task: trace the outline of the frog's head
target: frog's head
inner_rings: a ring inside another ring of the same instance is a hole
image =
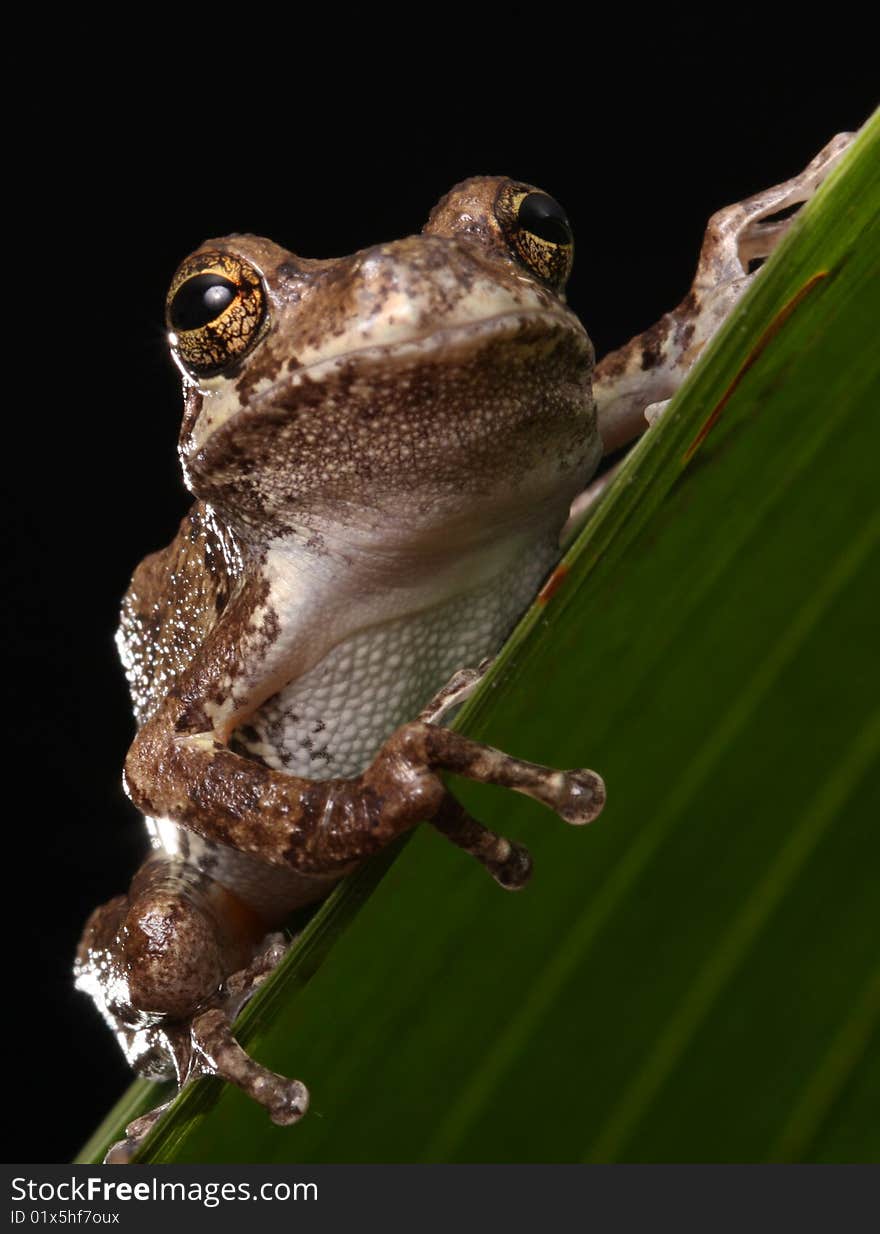
[[[451,516],[500,522],[514,511],[565,505],[588,477],[599,453],[591,388],[593,348],[581,323],[563,302],[573,251],[572,233],[562,208],[547,194],[508,179],[482,176],[459,184],[436,205],[422,233],[328,261],[302,259],[261,237],[237,236],[207,242],[181,265],[169,291],[167,317],[172,352],[185,377],[186,404],[180,447],[187,484],[246,534],[281,534],[344,515],[355,527],[390,510],[422,527],[442,528]]]

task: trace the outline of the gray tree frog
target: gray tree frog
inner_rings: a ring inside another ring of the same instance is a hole
[[[667,401],[744,288],[751,259],[767,256],[789,223],[773,215],[808,198],[848,143],[841,135],[800,176],[712,217],[691,291],[678,308],[594,368],[593,344],[563,297],[573,255],[573,234],[562,207],[542,190],[502,177],[478,177],[457,185],[435,206],[422,233],[332,260],[307,260],[250,234],[208,241],[182,263],[167,295],[168,339],[185,386],[180,451],[186,484],[197,498],[172,544],[142,561],[125,596],[118,639],[139,728],[125,764],[125,790],[147,819],[154,848],[128,890],[91,914],[76,958],[76,984],[92,995],[138,1072],[154,1078],[215,1073],[244,1089],[281,1125],[300,1119],[309,1099],[302,1083],[270,1072],[246,1055],[231,1033],[233,1015],[285,950],[279,928],[292,909],[319,899],[366,858],[422,820],[477,859],[503,888],[521,888],[531,872],[528,852],[470,817],[442,781],[447,771],[533,796],[570,824],[587,824],[601,812],[606,791],[596,771],[553,770],[508,756],[441,726],[443,718],[477,684],[480,664],[494,654],[558,558],[560,533],[604,455],[640,434],[647,410]],[[109,1158],[126,1161],[152,1121],[147,1115]]]

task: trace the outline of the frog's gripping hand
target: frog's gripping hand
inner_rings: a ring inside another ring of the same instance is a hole
[[[851,143],[854,134],[843,133],[834,137],[799,176],[717,212],[709,219],[692,288],[678,307],[660,319],[653,327],[603,358],[593,374],[599,429],[607,454],[645,431],[647,408],[671,398],[708,342],[731,311],[753,277],[749,265],[769,256],[798,214],[795,208],[808,201]]]

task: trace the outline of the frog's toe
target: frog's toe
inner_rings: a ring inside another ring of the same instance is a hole
[[[584,825],[591,822],[601,813],[606,801],[606,791],[603,779],[596,772],[586,769],[574,769],[560,774],[564,777],[561,787],[559,802],[554,808],[565,821],[573,825]]]
[[[307,1088],[300,1082],[270,1073],[274,1081],[271,1093],[266,1095],[268,1099],[264,1102],[273,1123],[282,1126],[289,1126],[300,1120],[307,1111],[309,1104],[309,1094]]]
[[[111,1145],[103,1158],[102,1165],[127,1165],[131,1163],[138,1146],[132,1139],[126,1138]]]
[[[653,426],[663,415],[672,399],[661,400],[650,404],[645,408],[644,415],[649,426]]]
[[[451,794],[447,793],[431,822],[433,826],[451,842],[478,860],[497,883],[508,891],[523,888],[529,880],[532,870],[532,858],[526,847],[494,832],[473,818]]]
[[[500,837],[498,849],[494,860],[484,862],[488,871],[499,885],[506,890],[520,890],[527,884],[531,876],[533,863],[529,850],[523,845]]]
[[[126,1138],[111,1145],[103,1159],[104,1165],[125,1165],[130,1164],[158,1120],[168,1109],[173,1102],[169,1100],[146,1114],[126,1125]]]
[[[596,772],[586,769],[574,769],[566,771],[551,771],[547,769],[537,769],[541,774],[533,775],[530,782],[511,786],[519,791],[546,805],[567,823],[574,825],[584,825],[594,820],[604,807],[606,796],[604,781]]]
[[[309,1102],[308,1090],[301,1082],[271,1071],[252,1059],[234,1038],[228,1016],[218,1008],[214,1008],[194,1018],[191,1028],[193,1044],[200,1058],[200,1074],[214,1075],[231,1082],[266,1109],[272,1121],[279,1125],[288,1126],[298,1121],[306,1112]]]

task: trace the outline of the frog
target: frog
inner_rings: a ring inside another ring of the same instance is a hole
[[[202,1075],[219,1075],[264,1107],[275,1124],[289,1127],[305,1115],[310,1095],[302,1081],[273,1073],[248,1054],[233,1036],[234,1017],[291,947],[284,930],[293,911],[318,902],[369,858],[421,823],[433,827],[508,890],[522,889],[532,873],[526,847],[485,827],[460,804],[444,778],[453,774],[526,794],[575,827],[594,821],[604,808],[607,790],[598,771],[543,767],[477,742],[444,723],[476,689],[501,644],[556,565],[562,543],[585,518],[613,470],[594,480],[603,459],[638,438],[664,407],[792,221],[850,143],[841,133],[798,176],[715,214],[707,227],[692,287],[678,308],[597,364],[589,335],[564,298],[574,252],[574,233],[563,207],[543,189],[502,176],[476,176],[457,184],[433,208],[422,232],[333,259],[302,258],[266,238],[243,233],[206,241],[176,270],[165,305],[168,347],[182,378],[184,404],[179,449],[184,481],[195,499],[170,546],[142,560],[123,599],[118,641],[138,730],[125,761],[123,788],[145,819],[152,847],[128,890],[90,914],[75,959],[75,985],[92,997],[138,1074],[184,1086]],[[165,1106],[132,1123],[106,1160],[129,1162]]]

